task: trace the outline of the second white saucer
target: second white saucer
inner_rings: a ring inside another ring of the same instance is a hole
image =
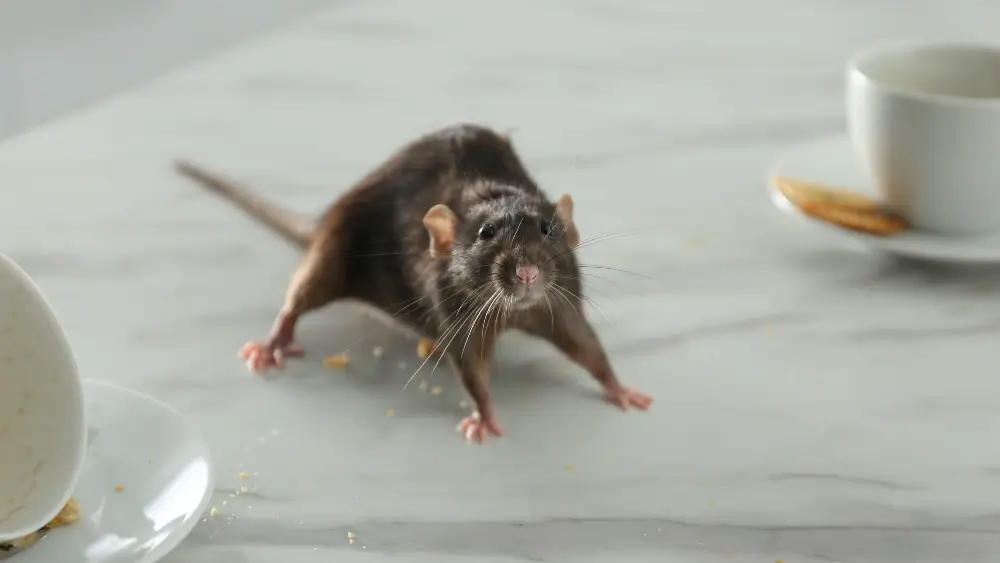
[[[88,444],[82,473],[73,495],[80,504],[80,520],[71,526],[54,529],[37,544],[12,557],[12,563],[151,563],[160,559],[180,543],[194,528],[207,508],[214,487],[208,447],[197,428],[177,411],[147,396],[106,383],[86,381],[84,387],[88,425]]]
[[[879,237],[840,228],[803,214],[776,189],[775,179],[781,177],[802,179],[854,190],[870,196],[874,196],[874,191],[867,181],[846,135],[840,135],[794,147],[777,157],[770,171],[768,189],[774,203],[784,212],[805,218],[807,225],[834,231],[854,238],[880,251],[908,257],[939,261],[973,263],[1000,263],[1000,233],[967,237],[947,236],[915,229],[901,234],[889,237]]]

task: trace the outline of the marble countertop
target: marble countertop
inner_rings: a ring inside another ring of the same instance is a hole
[[[382,0],[344,3],[276,33],[0,144],[0,238],[3,248],[40,283],[66,325],[85,376],[122,383],[161,398],[190,415],[204,430],[217,462],[216,517],[206,519],[166,563],[603,561],[928,563],[995,561],[1000,544],[1000,385],[993,356],[1000,327],[999,272],[907,263],[881,257],[831,233],[810,231],[774,210],[763,191],[768,160],[789,145],[843,130],[842,60],[855,47],[880,38],[937,35],[989,38],[1000,7],[985,0],[951,2],[776,0],[502,2]],[[420,133],[459,120],[514,129],[514,139],[537,177],[551,193],[571,192],[584,236],[634,229],[638,234],[583,249],[586,262],[639,272],[649,278],[615,272],[594,281],[597,327],[622,378],[657,397],[650,413],[624,415],[602,403],[593,382],[543,344],[510,337],[502,343],[492,388],[506,436],[481,448],[464,443],[454,431],[463,395],[445,369],[419,376],[445,390],[437,396],[404,383],[415,367],[414,341],[345,304],[306,318],[299,335],[310,356],[271,381],[250,376],[234,353],[243,342],[267,332],[298,256],[296,251],[171,170],[173,157],[192,157],[304,211],[317,211],[398,145]],[[388,351],[379,361],[360,352],[348,373],[326,370],[320,359],[357,343],[360,334]]]

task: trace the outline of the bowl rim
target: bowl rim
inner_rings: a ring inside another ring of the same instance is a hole
[[[32,294],[53,330],[52,336],[63,349],[63,354],[70,372],[76,377],[71,377],[73,406],[78,414],[79,423],[77,429],[76,446],[72,457],[73,467],[71,478],[61,496],[61,503],[47,511],[34,523],[8,531],[0,531],[0,541],[5,542],[15,540],[38,531],[56,517],[70,499],[81,476],[85,459],[87,438],[86,409],[82,377],[67,334],[62,324],[58,319],[53,308],[39,287],[23,268],[8,256],[0,252],[0,276],[6,275],[13,278]]]

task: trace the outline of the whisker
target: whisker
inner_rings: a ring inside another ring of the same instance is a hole
[[[615,271],[644,278],[652,280],[657,279],[650,276],[622,269],[611,267],[598,265],[584,264],[578,264],[578,268],[588,268],[601,269]]]

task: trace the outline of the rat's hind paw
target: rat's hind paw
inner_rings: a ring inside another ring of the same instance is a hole
[[[503,432],[495,420],[482,421],[478,413],[474,413],[461,421],[458,426],[458,430],[465,437],[466,441],[481,444],[486,440],[489,434],[499,437],[503,436]]]
[[[606,390],[605,395],[606,400],[615,405],[619,406],[623,411],[627,411],[631,408],[646,411],[653,402],[653,398],[629,387],[618,387],[618,388]]]
[[[297,345],[290,343],[284,346],[280,347],[273,343],[254,341],[243,346],[239,353],[240,357],[246,361],[247,368],[253,372],[263,374],[272,368],[279,369],[284,369],[284,359],[290,357],[300,357],[304,355],[303,349]]]

